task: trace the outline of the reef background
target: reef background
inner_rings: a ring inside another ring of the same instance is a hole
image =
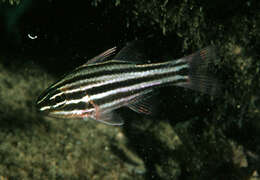
[[[216,180],[221,179],[259,179],[260,167],[260,80],[259,76],[260,64],[260,2],[251,0],[247,1],[201,0],[158,0],[105,0],[80,1],[40,0],[11,0],[7,1],[1,0],[0,5],[0,179],[148,179],[182,179]],[[38,114],[34,106],[37,96],[46,88],[65,73],[82,64],[88,59],[113,46],[122,46],[126,43],[136,39],[147,40],[146,52],[149,58],[161,61],[169,58],[176,59],[189,54],[214,43],[217,48],[219,59],[211,70],[222,83],[222,92],[220,97],[213,97],[181,88],[171,87],[161,89],[157,109],[160,113],[159,117],[153,118],[138,114],[125,108],[118,110],[127,123],[121,127],[108,126],[92,121],[54,119]]]

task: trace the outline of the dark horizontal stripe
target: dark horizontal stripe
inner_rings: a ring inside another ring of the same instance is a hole
[[[93,105],[90,103],[82,102],[77,103],[67,104],[68,105],[64,106],[62,110],[66,111],[79,110],[85,110],[91,108],[93,108]]]
[[[66,80],[57,86],[54,87],[58,88],[61,87],[67,84],[68,84],[81,80],[93,78],[109,73],[114,70],[111,69],[116,66],[119,68],[121,69],[117,70],[120,72],[121,71],[122,73],[124,69],[119,67],[123,65],[126,63],[119,64],[119,63],[110,62],[112,63],[99,64],[87,66],[84,67],[71,72],[66,76],[59,81],[64,80]],[[114,71],[116,71],[115,69]],[[133,66],[134,68],[134,65]]]
[[[145,92],[147,90],[152,89],[158,87],[165,86],[169,84],[172,84],[172,82],[167,82],[169,83],[164,83],[160,85],[143,88],[141,88],[141,87],[131,91],[122,92],[118,92],[111,95],[109,95],[99,99],[96,99],[92,102],[95,104],[98,106],[99,106],[106,103],[112,102],[116,100],[121,100],[119,99],[125,98],[129,96],[131,96],[138,93],[141,94]],[[176,81],[175,82],[175,83],[184,82],[186,82],[186,80],[182,80],[184,79]],[[76,108],[78,103],[74,104],[75,103],[71,103],[75,105],[72,106]],[[123,87],[121,87],[113,89],[113,90],[117,90]],[[71,106],[67,105],[65,105],[70,107],[70,109],[68,110],[73,110],[73,108],[71,108]],[[89,95],[89,93],[88,92],[84,93]],[[119,105],[115,105],[113,106],[117,106]],[[74,94],[71,95],[75,95],[75,92]],[[122,102],[119,103],[122,104]],[[83,95],[82,97],[84,97]],[[81,99],[80,97],[79,99]],[[82,96],[82,93],[81,94]]]
[[[37,103],[37,107],[50,106],[52,106],[58,103],[60,103],[64,101],[65,100],[65,96],[63,95],[58,96],[52,100],[50,101],[48,101],[49,98],[56,94],[60,93],[60,91],[56,89],[52,88],[48,88],[47,90],[43,92],[44,93],[40,95],[36,103]]]
[[[144,77],[138,77],[134,79],[129,79],[124,81],[116,82],[112,82],[114,83],[104,85],[90,89],[87,90],[82,92],[82,91],[75,92],[71,93],[66,93],[66,97],[70,99],[79,99],[85,96],[86,94],[90,96],[93,95],[101,93],[115,89],[123,87],[125,87],[140,83],[149,81],[154,80],[159,80],[162,78],[174,76],[181,74],[184,75],[188,75],[184,73],[188,71],[186,70],[180,70],[182,71],[178,71],[178,73],[174,72],[157,75],[152,74],[148,76]],[[84,87],[84,85],[84,84],[80,84],[76,87]],[[86,84],[85,85],[89,85],[90,84]]]
[[[85,96],[88,95],[87,91],[78,91],[80,92],[68,93],[65,94],[64,92],[64,96],[65,95],[67,100],[70,101],[68,100],[80,99]]]
[[[144,89],[137,89],[133,91],[129,91],[117,93],[113,95],[107,96],[103,98],[94,100],[94,103],[100,106],[104,104],[113,102],[114,101],[121,101],[119,100],[130,96],[138,95],[137,94],[141,96],[142,95],[147,93],[146,89],[147,90],[152,88],[146,88]]]
[[[123,66],[119,69],[109,70],[110,67],[117,65],[121,66],[123,64],[113,64],[105,63],[100,65],[98,70],[99,71],[87,74],[89,73],[85,73],[90,76],[88,79],[92,78],[92,82],[86,82],[82,83],[79,81],[87,78],[83,75],[80,75],[80,72],[73,71],[71,75],[65,77],[70,77],[71,79],[66,80],[58,86],[53,86],[47,90],[47,95],[52,96],[61,91],[53,91],[54,87],[60,87],[68,83],[79,82],[74,86],[70,87],[69,89],[73,90],[73,89],[86,86],[90,84],[97,83],[96,78],[97,77],[114,74],[121,78],[119,82],[117,78],[115,78],[115,82],[90,89],[76,92],[69,93],[65,93],[65,96],[61,95],[62,97],[61,99],[58,95],[54,100],[52,105],[48,104],[51,106],[55,106],[59,101],[65,97],[67,101],[74,100],[79,100],[87,95],[89,96],[96,95],[110,91],[113,93],[99,99],[96,99],[91,103],[84,102],[72,103],[55,108],[60,111],[64,111],[83,110],[93,108],[93,103],[97,104],[98,106],[106,104],[116,101],[118,102],[112,106],[114,107],[106,107],[111,108],[119,107],[125,104],[124,100],[136,95],[140,96],[149,90],[149,91],[153,88],[164,86],[171,84],[182,82],[186,82],[186,80],[176,80],[178,81],[171,80],[171,82],[160,84],[160,80],[173,77],[177,75],[188,75],[188,68],[184,68],[175,72],[164,72],[165,68],[173,68],[187,63],[171,64],[153,64],[148,66],[146,65],[133,65],[132,67],[124,66],[127,68],[122,68]],[[144,77],[140,76],[133,79],[127,79],[122,81],[122,77],[123,73],[136,73],[141,72],[147,73],[147,71],[151,71],[151,74]],[[129,91],[121,92],[117,92],[117,90],[137,85],[136,89]],[[98,68],[98,66],[93,65],[89,66],[80,69],[86,71],[92,68]],[[152,70],[157,70],[160,69],[162,74],[153,74]],[[140,87],[137,86],[141,83],[147,83],[148,86],[144,88],[140,86]],[[156,81],[158,82],[155,87],[152,83],[150,88],[149,86],[150,81]],[[79,73],[77,76],[73,77],[74,73]],[[66,89],[63,90],[66,92]]]
[[[98,105],[99,106],[101,106],[105,104],[108,104],[115,101],[120,101],[120,100],[131,96],[136,95],[140,97],[148,93],[148,92],[152,92],[150,90],[164,86],[167,86],[173,83],[171,82],[167,82],[169,83],[165,83],[155,86],[151,87],[139,88],[135,90],[123,92],[119,92],[112,95],[107,96],[99,99],[94,100],[94,103]],[[125,103],[119,102],[119,104],[116,104],[112,106],[118,107],[127,103],[130,103],[128,102],[123,102]],[[186,82],[188,81],[182,79],[180,80],[175,81],[175,83],[181,83]],[[109,108],[113,108],[111,107],[106,107]],[[136,96],[135,100],[137,98]]]
[[[134,93],[125,92],[121,93],[118,93],[118,96],[108,96],[107,98],[101,99],[96,100],[95,102],[102,111],[102,112],[106,111],[110,111],[121,107],[127,105],[132,102],[136,100],[134,99],[138,99],[152,91],[153,90],[143,90],[138,93],[137,91]]]
[[[76,84],[69,87],[65,88],[65,92],[67,90],[71,90],[81,88],[79,87],[84,87],[97,84],[97,83],[107,81],[107,79],[101,80],[103,79],[99,79],[95,81],[80,82],[79,80]],[[183,68],[183,69],[176,71],[178,72],[173,72],[173,74],[184,75],[188,75],[188,70],[187,68]],[[112,77],[113,75],[115,76],[114,80],[116,81],[117,76],[118,77],[122,78],[123,74],[124,75],[126,76],[126,80],[125,81],[128,81],[128,76],[122,73],[118,74],[110,74]],[[154,76],[158,76],[160,75],[152,74],[152,71],[151,74],[147,76],[146,75],[146,79],[152,78]],[[169,74],[170,73],[166,72],[163,74],[162,74],[163,72],[163,68],[160,76],[168,75],[167,74],[167,73]],[[145,77],[140,77],[136,76],[136,80],[138,78],[143,78],[141,79],[140,80],[140,81],[145,80]],[[148,72],[142,71],[137,71],[140,73],[146,73]],[[129,73],[138,73],[136,72],[126,72]],[[119,80],[123,82],[124,80]],[[105,85],[100,85],[103,86]],[[159,73],[158,71],[157,73]],[[133,77],[132,79],[134,79]],[[96,86],[95,88],[97,88]]]
[[[94,82],[95,80],[95,78],[98,77],[111,74],[121,74],[131,72],[139,72],[153,70],[162,68],[167,67],[175,67],[181,65],[186,64],[184,61],[183,63],[179,63],[176,65],[170,63],[166,64],[153,64],[153,67],[152,65],[146,66],[137,65],[133,64],[134,65],[130,67],[128,66],[132,64],[125,64],[126,63],[120,64],[109,64],[111,63],[102,64],[96,67],[88,66],[80,70],[83,72],[79,75],[75,76],[72,75],[76,73],[74,72],[72,72],[70,76],[66,77],[65,76],[65,81],[57,86],[56,88],[59,88],[65,86],[66,84],[70,84],[81,80],[88,79],[93,79]],[[92,68],[101,69],[101,70],[96,72],[90,73],[88,72],[90,68]],[[114,69],[110,68],[113,66],[123,66],[119,69]]]

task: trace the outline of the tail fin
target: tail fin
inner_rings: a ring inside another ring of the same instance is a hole
[[[215,95],[220,93],[220,86],[217,80],[209,76],[208,68],[210,64],[217,60],[215,49],[215,48],[211,46],[203,49],[195,53],[190,55],[183,58],[181,59],[186,59],[189,64],[189,77],[188,82],[177,84],[177,86],[179,86],[187,88],[201,92],[212,95]]]

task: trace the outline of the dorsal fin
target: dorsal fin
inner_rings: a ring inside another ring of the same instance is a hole
[[[114,47],[112,48],[111,48],[105,51],[89,60],[84,64],[78,67],[79,68],[81,68],[90,65],[88,64],[92,64],[102,62],[106,60],[107,60],[107,58],[115,54],[115,53],[117,49],[118,48]]]
[[[137,40],[130,42],[125,45],[127,46],[125,46],[115,55],[114,59],[118,60],[125,61],[138,64],[146,62],[146,64],[148,60],[149,60],[145,49],[144,42],[140,40]]]

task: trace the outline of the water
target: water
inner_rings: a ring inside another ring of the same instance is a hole
[[[260,148],[259,144],[259,107],[259,48],[260,37],[258,5],[253,1],[230,3],[223,1],[191,1],[187,2],[171,1],[152,2],[148,1],[107,1],[102,3],[98,1],[83,2],[37,1],[24,0],[17,6],[10,6],[8,2],[0,4],[1,25],[0,30],[0,129],[0,166],[0,177],[6,179],[252,179],[259,179]],[[222,96],[213,97],[181,88],[171,87],[162,88],[157,96],[157,109],[159,113],[155,118],[138,114],[126,108],[119,109],[118,112],[127,123],[121,127],[107,126],[93,121],[67,120],[50,118],[38,113],[35,108],[35,101],[41,92],[65,73],[70,71],[104,50],[116,46],[122,47],[126,43],[135,39],[146,39],[145,52],[150,61],[163,61],[170,58],[179,58],[214,43],[218,48],[219,62],[211,67],[211,71],[222,83]]]

